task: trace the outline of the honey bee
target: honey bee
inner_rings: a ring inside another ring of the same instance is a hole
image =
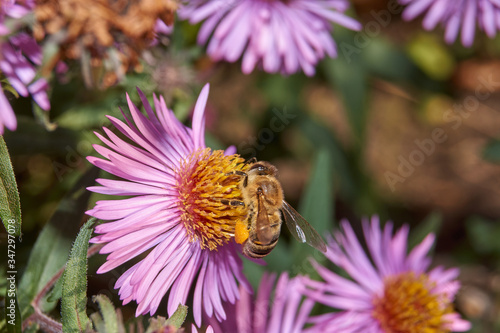
[[[326,244],[314,228],[293,208],[285,201],[283,191],[280,183],[276,177],[278,168],[267,162],[253,162],[247,172],[238,171],[234,173],[243,178],[239,185],[243,199],[241,204],[246,206],[249,212],[245,222],[238,222],[235,229],[235,242],[242,244],[243,254],[250,258],[261,258],[269,254],[278,242],[283,217],[290,232],[299,242],[306,243],[322,252],[326,252]]]

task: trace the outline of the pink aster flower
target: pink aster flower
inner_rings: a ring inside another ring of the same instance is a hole
[[[248,74],[259,64],[266,72],[292,74],[302,69],[309,77],[315,73],[315,65],[326,55],[333,57],[337,56],[336,45],[331,35],[332,22],[353,30],[361,30],[361,24],[343,13],[350,7],[348,0],[189,0],[178,12],[181,18],[188,19],[192,24],[204,21],[198,36],[198,44],[204,44],[210,39],[207,52],[215,61],[225,60],[229,62],[235,62],[242,56],[242,71]]]
[[[220,323],[212,319],[208,320],[211,326],[206,330],[212,329],[212,332],[219,333],[229,332],[236,333],[266,333],[282,332],[293,333],[302,332],[314,303],[309,299],[305,299],[301,293],[303,289],[302,277],[289,278],[287,273],[282,273],[276,283],[276,274],[269,274],[265,273],[262,278],[259,287],[255,300],[246,290],[240,288],[240,299],[234,304],[225,304],[229,314],[228,319]]]
[[[10,104],[3,91],[3,89],[0,84],[0,135],[3,135],[4,131],[4,127],[6,127],[10,130],[15,130],[17,127],[17,121],[13,110]]]
[[[457,38],[461,30],[461,41],[464,46],[469,47],[473,44],[476,26],[476,22],[480,30],[485,32],[488,37],[494,38],[500,29],[500,1],[496,0],[440,0],[436,1],[426,0],[399,0],[400,4],[407,5],[403,13],[404,20],[411,20],[424,13],[423,26],[426,30],[432,30],[439,24],[443,26],[445,30],[445,41],[452,44]]]
[[[34,5],[33,1],[11,1],[2,2],[0,6],[0,71],[7,79],[10,85],[16,90],[19,95],[26,97],[31,95],[34,100],[42,109],[47,110],[50,108],[50,104],[47,93],[48,85],[47,81],[42,78],[36,79],[37,66],[42,63],[42,55],[41,48],[36,42],[33,37],[25,32],[17,33],[9,30],[5,24],[5,18],[18,19],[29,13]],[[0,91],[0,134],[3,134],[4,126],[11,130],[15,130],[17,126],[17,121],[13,110],[9,102],[4,94],[3,87]],[[12,35],[2,41],[1,36],[12,33]]]
[[[97,226],[94,231],[99,235],[90,240],[94,243],[106,243],[100,252],[108,254],[107,261],[99,268],[98,273],[105,273],[140,256],[144,256],[121,276],[115,285],[124,304],[134,300],[138,304],[136,315],[156,312],[163,297],[168,293],[168,315],[172,315],[180,303],[185,304],[190,290],[194,288],[193,311],[196,324],[201,325],[203,311],[206,316],[222,320],[227,318],[222,302],[234,303],[240,296],[238,283],[249,292],[251,288],[242,273],[242,265],[234,239],[234,224],[246,216],[246,208],[230,206],[228,202],[242,198],[238,185],[239,177],[230,174],[234,169],[243,171],[248,167],[238,155],[228,155],[229,151],[213,151],[205,147],[204,132],[205,117],[204,112],[209,90],[207,84],[201,92],[194,110],[192,129],[184,126],[166,106],[163,98],[154,96],[154,110],[139,89],[139,95],[147,115],[142,114],[127,96],[131,117],[124,116],[126,123],[110,116],[111,123],[130,141],[124,141],[109,129],[103,128],[107,138],[96,133],[105,145],[94,145],[94,149],[105,158],[87,157],[92,164],[122,179],[120,180],[96,179],[101,186],[89,187],[91,191],[114,196],[127,196],[123,199],[98,201],[95,207],[86,213],[107,222]]]
[[[0,22],[1,20],[0,26],[3,26],[5,28],[0,29],[0,31],[4,31],[7,33],[0,33],[2,35],[8,33],[9,30],[4,25],[5,16],[13,18],[18,19],[23,17],[31,12],[35,5],[34,0],[3,0],[0,4]]]
[[[346,220],[341,223],[343,231],[335,234],[335,239],[329,239],[327,258],[343,269],[351,278],[345,278],[316,263],[312,263],[325,282],[307,280],[309,298],[341,311],[313,317],[314,326],[313,331],[324,332],[354,333],[361,332],[385,333],[402,332],[414,333],[423,332],[462,332],[470,329],[470,323],[460,318],[459,314],[454,312],[452,303],[460,285],[456,279],[460,272],[456,268],[446,269],[440,266],[429,270],[431,260],[426,256],[434,241],[434,235],[430,234],[407,255],[408,226],[404,226],[393,235],[393,224],[388,221],[382,231],[377,217],[373,217],[370,223],[364,220],[363,228],[369,255],[367,255],[355,235],[353,230]]]

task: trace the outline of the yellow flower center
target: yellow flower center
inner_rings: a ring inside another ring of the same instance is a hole
[[[244,159],[237,155],[225,156],[222,150],[211,151],[208,147],[194,152],[181,163],[181,167],[177,172],[177,189],[179,197],[179,207],[181,211],[181,219],[188,233],[191,242],[199,241],[202,249],[216,250],[220,246],[228,242],[234,235],[236,222],[245,220],[247,213],[247,208],[238,204],[242,199],[239,187],[241,177],[233,172],[240,171],[244,172],[248,169],[248,165],[244,163]]]
[[[384,295],[374,300],[374,306],[373,317],[377,319],[382,329],[386,333],[433,333],[450,332],[445,327],[446,322],[443,317],[447,314],[452,313],[453,309],[451,304],[443,294],[436,294],[432,292],[433,285],[425,274],[417,276],[412,272],[386,278],[384,285]]]

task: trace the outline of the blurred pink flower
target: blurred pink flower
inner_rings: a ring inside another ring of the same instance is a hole
[[[309,289],[305,292],[310,298],[341,311],[310,318],[315,325],[311,330],[319,332],[359,333],[364,332],[384,333],[401,332],[415,333],[420,332],[447,332],[451,331],[462,332],[470,329],[470,323],[460,318],[459,314],[454,312],[452,303],[461,284],[456,279],[459,274],[458,269],[454,268],[446,270],[440,266],[428,271],[431,260],[426,256],[434,242],[434,235],[430,234],[407,255],[408,226],[404,226],[393,235],[393,224],[388,221],[382,231],[377,217],[373,217],[370,223],[364,220],[363,227],[367,247],[371,256],[366,255],[347,220],[341,223],[343,231],[335,234],[335,239],[329,239],[327,258],[343,269],[352,279],[345,278],[314,262],[314,267],[325,282],[304,280]]]
[[[173,25],[168,25],[163,21],[160,19],[158,19],[155,24],[154,31],[154,37],[150,44],[151,47],[159,44],[162,38],[166,36],[170,36],[172,34],[173,30]]]
[[[5,17],[6,16],[13,18],[18,19],[23,17],[31,12],[35,5],[35,0],[2,0],[0,3],[0,22],[1,20],[0,26],[3,26]]]
[[[197,333],[204,332],[199,330],[198,330],[194,324],[192,324],[192,328],[191,332],[193,333]],[[210,325],[206,328],[205,333],[214,333],[214,330],[213,329]]]
[[[280,72],[286,74],[292,74],[302,69],[306,75],[312,76],[315,72],[315,65],[326,55],[333,57],[337,56],[336,45],[331,35],[332,22],[353,30],[361,30],[361,24],[343,13],[349,8],[349,2],[345,0],[189,0],[178,12],[180,17],[189,20],[192,24],[204,21],[198,36],[198,44],[204,44],[210,39],[207,52],[215,61],[225,60],[229,62],[235,62],[242,56],[242,71],[248,75],[258,64],[267,72],[273,73]]]
[[[37,66],[42,64],[42,55],[41,48],[36,42],[33,37],[25,32],[21,32],[11,31],[5,24],[5,20],[8,16],[13,19],[18,19],[30,13],[34,5],[33,1],[4,1],[0,7],[0,37],[12,34],[11,36],[0,39],[0,71],[6,78],[9,84],[16,90],[18,94],[25,97],[31,95],[33,99],[42,109],[46,110],[50,109],[50,102],[47,94],[48,84],[44,78],[36,79]],[[17,121],[13,110],[1,87],[0,92],[0,134],[3,134],[4,126],[11,130],[15,130],[17,126]]]
[[[238,333],[269,333],[280,332],[295,333],[302,332],[309,316],[311,310],[315,303],[308,299],[303,299],[301,292],[303,289],[302,277],[289,278],[287,273],[282,273],[275,285],[276,274],[272,274],[264,273],[260,283],[258,292],[254,301],[252,295],[242,288],[240,288],[240,299],[234,304],[227,304],[228,315],[228,319],[220,323],[212,319],[209,320],[210,325],[207,329],[208,333],[210,329],[216,333],[223,333],[227,332]],[[275,294],[271,297],[273,289]]]
[[[13,110],[8,100],[4,94],[3,89],[0,84],[0,135],[3,135],[4,131],[4,127],[6,127],[10,130],[15,130],[17,127],[17,121]]]
[[[88,157],[90,163],[124,180],[96,179],[101,186],[89,187],[91,191],[109,195],[126,196],[125,199],[99,201],[87,214],[109,222],[96,226],[95,231],[98,235],[90,240],[94,243],[107,243],[99,252],[109,254],[107,261],[99,268],[98,273],[105,273],[139,256],[145,256],[121,276],[115,285],[124,304],[133,300],[138,303],[136,315],[156,312],[163,297],[168,293],[168,315],[172,315],[180,303],[185,305],[190,289],[194,287],[194,303],[192,307],[196,324],[201,325],[203,312],[209,317],[215,316],[218,321],[228,318],[221,301],[233,303],[240,297],[238,282],[249,292],[251,288],[242,273],[242,263],[233,240],[235,221],[247,214],[243,207],[235,208],[221,202],[225,199],[230,200],[241,195],[237,182],[229,173],[245,163],[238,155],[230,155],[221,151],[212,151],[205,147],[204,111],[210,89],[207,84],[201,92],[194,110],[192,129],[184,126],[166,106],[163,97],[154,97],[155,112],[139,89],[139,95],[148,117],[144,116],[126,95],[132,118],[125,116],[126,124],[113,117],[109,117],[113,125],[132,142],[122,140],[108,128],[103,128],[108,138],[96,133],[105,146],[94,145],[95,150],[105,158]]]
[[[473,44],[476,26],[476,22],[480,29],[486,33],[488,37],[494,38],[500,29],[500,1],[496,0],[440,0],[436,1],[424,0],[398,0],[403,5],[407,5],[402,15],[405,20],[412,20],[424,13],[423,26],[426,30],[433,30],[439,23],[445,28],[445,41],[452,44],[457,38],[460,30],[461,32],[461,41],[464,46],[469,47]]]

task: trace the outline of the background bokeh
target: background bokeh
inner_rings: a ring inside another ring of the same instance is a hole
[[[249,75],[241,74],[240,64],[213,63],[196,44],[197,26],[177,21],[173,33],[148,52],[140,70],[127,74],[124,80],[107,89],[86,88],[79,65],[71,62],[64,81],[53,80],[50,93],[51,113],[34,112],[30,99],[20,98],[11,101],[20,123],[16,132],[6,131],[5,136],[18,182],[23,216],[23,235],[17,251],[18,267],[25,265],[35,240],[55,212],[61,213],[61,202],[76,203],[56,227],[65,229],[65,239],[71,243],[82,223],[88,218],[81,213],[102,197],[92,193],[89,202],[78,208],[85,186],[91,186],[95,175],[81,177],[92,168],[85,158],[95,153],[91,145],[99,142],[93,133],[110,124],[105,115],[120,116],[120,107],[126,109],[125,91],[138,104],[137,86],[150,98],[153,92],[163,95],[181,120],[189,123],[191,109],[203,84],[208,81],[211,85],[207,114],[207,143],[215,149],[235,145],[243,157],[269,161],[277,166],[287,200],[301,212],[319,232],[331,232],[340,219],[347,218],[358,232],[361,218],[375,214],[398,225],[410,223],[413,245],[429,231],[438,233],[434,263],[460,267],[463,287],[457,297],[456,307],[473,325],[472,332],[500,332],[500,166],[500,36],[492,40],[479,33],[472,48],[467,49],[458,43],[448,45],[442,40],[443,30],[423,31],[419,20],[404,22],[398,14],[388,14],[386,1],[356,0],[352,12],[365,27],[358,33],[335,27],[334,36],[338,46],[339,58],[322,60],[314,77],[297,74],[285,77],[256,71]],[[263,271],[291,270],[293,274],[310,272],[305,250],[293,241],[285,230],[276,249],[266,259],[268,266],[246,263],[246,273],[256,286]],[[111,287],[124,269],[98,276],[94,273],[105,257],[95,256],[90,260],[88,294],[106,293],[119,306],[117,292]],[[125,319],[134,315],[134,306],[122,307]],[[166,315],[166,307],[160,306],[160,314]]]

